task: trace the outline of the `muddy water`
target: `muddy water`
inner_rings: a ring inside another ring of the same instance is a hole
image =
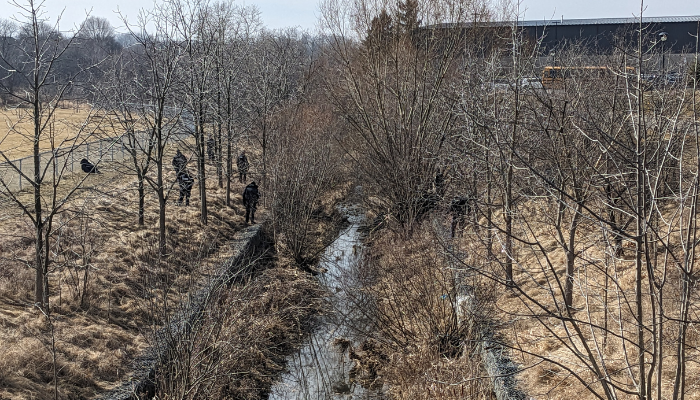
[[[333,311],[323,316],[317,329],[298,352],[287,358],[287,369],[271,389],[270,400],[313,400],[384,399],[381,394],[365,389],[351,380],[349,376],[353,363],[346,354],[341,354],[333,343],[335,339],[341,337],[358,343],[357,335],[361,325],[344,289],[352,278],[353,264],[358,261],[362,251],[358,235],[358,227],[363,218],[359,210],[346,209],[342,211],[347,215],[351,225],[327,248],[319,267],[328,271],[319,276],[320,281],[328,290],[328,299]]]

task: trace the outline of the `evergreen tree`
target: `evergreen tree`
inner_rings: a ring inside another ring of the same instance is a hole
[[[418,18],[418,0],[407,0],[398,2],[398,8],[397,21],[398,27],[401,32],[410,34],[419,27],[421,21]]]
[[[367,48],[374,48],[385,44],[391,40],[394,32],[394,26],[392,18],[384,8],[379,15],[373,18],[365,40],[363,45]]]

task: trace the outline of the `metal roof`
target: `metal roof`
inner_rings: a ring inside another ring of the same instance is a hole
[[[534,26],[557,25],[561,26],[582,25],[596,25],[619,24],[639,24],[639,18],[599,18],[597,19],[564,19],[558,20],[554,19],[550,20],[541,20],[519,21],[518,26]],[[700,21],[700,16],[669,16],[665,17],[642,17],[642,23],[667,23],[690,22],[696,22]]]
[[[517,21],[518,26],[523,27],[556,26],[604,25],[639,24],[639,18],[609,18],[587,19],[560,19]],[[642,17],[642,23],[673,23],[696,22],[700,22],[700,15],[694,16],[677,16],[655,17]],[[513,26],[515,21],[490,21],[477,23],[477,26],[482,27]],[[445,23],[428,26],[425,28],[449,28],[457,26],[469,27],[473,25],[472,21],[464,23]]]

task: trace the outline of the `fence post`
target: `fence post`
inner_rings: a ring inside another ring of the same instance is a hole
[[[90,143],[87,143],[86,146],[87,146],[86,153],[86,159],[90,160],[89,150],[90,152]]]

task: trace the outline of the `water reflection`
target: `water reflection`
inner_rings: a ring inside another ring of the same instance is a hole
[[[381,394],[373,390],[367,390],[349,378],[354,363],[348,358],[348,352],[341,353],[334,341],[338,338],[347,339],[357,344],[358,319],[352,308],[352,302],[347,301],[344,280],[352,279],[352,266],[361,256],[361,248],[358,236],[358,226],[362,219],[358,211],[346,210],[351,224],[326,250],[321,267],[327,270],[319,279],[327,288],[330,296],[329,301],[335,310],[329,315],[323,316],[319,328],[315,331],[301,350],[287,359],[287,370],[272,388],[269,399],[278,400],[384,399]]]

